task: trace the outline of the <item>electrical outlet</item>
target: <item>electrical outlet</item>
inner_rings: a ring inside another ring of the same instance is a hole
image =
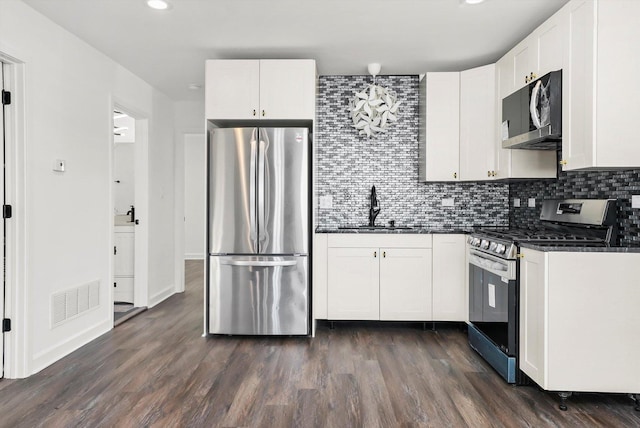
[[[454,198],[443,198],[441,201],[441,206],[446,207],[453,207],[455,204]]]
[[[537,207],[536,206],[536,199],[534,198],[529,198],[528,201],[528,207],[533,208]]]
[[[634,208],[640,208],[640,195],[632,195],[631,202],[631,207]]]
[[[325,195],[319,197],[319,205],[320,209],[331,209],[333,208],[333,204],[332,195]]]
[[[521,203],[520,198],[514,198],[513,201],[513,206],[516,207],[520,207],[521,205]]]

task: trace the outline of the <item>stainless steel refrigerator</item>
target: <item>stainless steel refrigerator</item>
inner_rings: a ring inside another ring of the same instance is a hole
[[[208,131],[208,203],[207,245],[208,249],[206,322],[209,334],[272,335],[307,335],[309,328],[309,250],[309,137],[307,128],[213,128]]]

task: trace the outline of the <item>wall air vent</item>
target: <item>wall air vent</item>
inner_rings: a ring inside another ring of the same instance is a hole
[[[99,279],[76,287],[55,293],[51,296],[51,322],[52,328],[60,325],[71,319],[75,318],[90,310],[99,306],[100,283]]]

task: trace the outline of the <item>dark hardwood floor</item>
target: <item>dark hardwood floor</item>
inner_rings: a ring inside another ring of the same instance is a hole
[[[581,394],[570,398],[568,412],[559,412],[557,397],[533,387],[510,387],[468,347],[465,333],[456,328],[442,328],[435,332],[410,326],[358,324],[338,324],[335,330],[320,327],[315,338],[266,338],[202,337],[203,268],[201,262],[187,262],[186,291],[141,314],[27,380],[0,380],[0,427],[112,427],[116,426],[201,427],[414,427],[425,426],[440,427],[601,426],[624,427],[640,426],[640,412],[634,411],[631,400],[624,395]]]

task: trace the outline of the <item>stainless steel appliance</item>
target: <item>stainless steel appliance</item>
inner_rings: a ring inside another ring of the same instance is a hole
[[[266,335],[308,335],[309,327],[309,132],[307,128],[211,128],[208,135],[208,163],[207,242],[208,254],[206,300],[206,331],[211,334]]]
[[[518,368],[519,324],[519,264],[518,260],[519,246],[523,244],[534,244],[539,247],[552,246],[567,246],[578,247],[615,245],[617,237],[616,216],[616,200],[607,200],[572,199],[568,200],[548,200],[543,202],[540,217],[541,227],[537,229],[482,229],[468,237],[469,283],[469,343],[508,383],[527,384],[527,378]]]
[[[562,134],[562,70],[549,73],[530,83],[502,100],[503,140],[502,147],[510,149],[531,149],[540,150],[545,149],[556,150]]]

